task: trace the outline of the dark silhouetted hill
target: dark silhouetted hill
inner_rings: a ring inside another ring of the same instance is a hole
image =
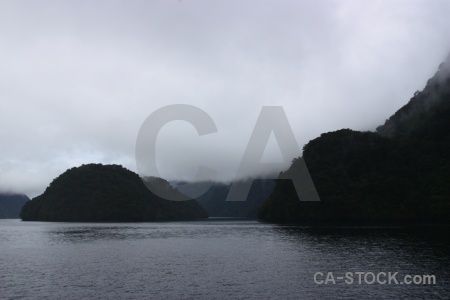
[[[410,222],[428,222],[450,223],[450,135],[450,61],[440,64],[439,70],[422,91],[416,92],[412,99],[387,120],[384,125],[378,127],[376,132],[361,132],[345,129],[323,134],[304,146],[303,156],[320,197],[321,202],[303,202],[299,201],[291,182],[286,180],[278,180],[273,192],[258,212],[258,218],[264,221],[302,223],[327,222],[358,222],[381,223]],[[292,172],[296,167],[295,161],[287,172]]]
[[[207,213],[194,200],[184,201],[172,201],[161,199],[150,192],[138,175],[118,165],[88,164],[68,170],[56,178],[45,191],[42,195],[34,198],[23,207],[20,215],[23,221],[64,221],[87,222],[130,222],[176,220],[203,218],[207,217]],[[167,181],[160,179],[155,181],[155,184],[165,184],[171,188]],[[174,193],[180,193],[176,190],[172,189]]]

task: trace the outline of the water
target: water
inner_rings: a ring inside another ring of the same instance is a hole
[[[22,222],[18,220],[0,220],[0,299],[7,299],[265,299],[450,299],[450,273],[448,228],[407,229],[402,228],[313,228],[264,224],[253,221],[217,220],[189,222],[157,223],[62,223]],[[401,281],[404,275],[436,275],[436,285],[378,284],[357,284],[357,273],[353,284],[347,284],[341,280],[336,280],[336,284],[315,284],[314,277],[315,272],[333,272],[333,276],[342,276],[346,272],[399,272],[396,278]]]

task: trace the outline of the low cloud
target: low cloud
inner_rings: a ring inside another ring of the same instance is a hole
[[[136,138],[141,124],[150,113],[166,105],[182,103],[197,106],[210,114],[219,129],[217,134],[200,137],[189,123],[178,121],[163,128],[158,139],[157,157],[161,175],[169,179],[188,179],[200,164],[219,170],[219,180],[230,180],[235,174],[262,106],[272,105],[283,106],[300,147],[323,132],[346,128],[361,130],[373,130],[411,98],[416,90],[422,89],[450,50],[450,3],[446,1],[378,1],[374,3],[355,1],[238,1],[77,1],[19,1],[0,1],[0,186],[0,190],[22,192],[32,196],[42,193],[51,180],[68,168],[89,162],[118,163],[136,172],[134,157]],[[277,160],[277,151],[270,150],[267,158]]]

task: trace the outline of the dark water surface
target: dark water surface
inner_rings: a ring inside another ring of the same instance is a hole
[[[450,251],[448,227],[408,228],[315,228],[264,224],[253,221],[218,220],[164,223],[62,223],[22,222],[18,220],[0,220],[0,299],[233,299],[450,299]],[[400,283],[405,275],[435,275],[437,284],[368,284],[363,281],[359,284],[356,272],[398,272],[396,278]],[[334,276],[344,276],[346,272],[353,272],[354,284],[346,284],[344,280],[335,280],[337,284],[315,284],[314,277],[315,272],[321,272],[325,275],[317,278],[325,281],[327,272],[333,272]]]

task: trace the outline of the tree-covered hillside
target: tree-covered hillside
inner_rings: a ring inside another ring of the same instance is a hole
[[[150,192],[138,175],[118,165],[88,164],[68,170],[52,181],[43,194],[28,202],[21,211],[21,218],[25,221],[71,221],[88,222],[92,221],[109,222],[129,222],[192,219],[207,217],[207,213],[193,200],[185,201],[172,201],[161,199]],[[161,179],[156,183],[169,185],[166,181]],[[179,192],[173,189],[173,193]]]
[[[323,134],[304,146],[303,156],[320,197],[320,202],[300,202],[290,181],[279,180],[272,194],[259,210],[258,217],[262,220],[277,222],[382,222],[450,222],[450,187],[448,183],[450,175],[450,60],[440,65],[439,70],[422,91],[416,92],[412,99],[374,132],[359,132],[345,129]],[[292,172],[297,167],[295,161],[287,172]]]

